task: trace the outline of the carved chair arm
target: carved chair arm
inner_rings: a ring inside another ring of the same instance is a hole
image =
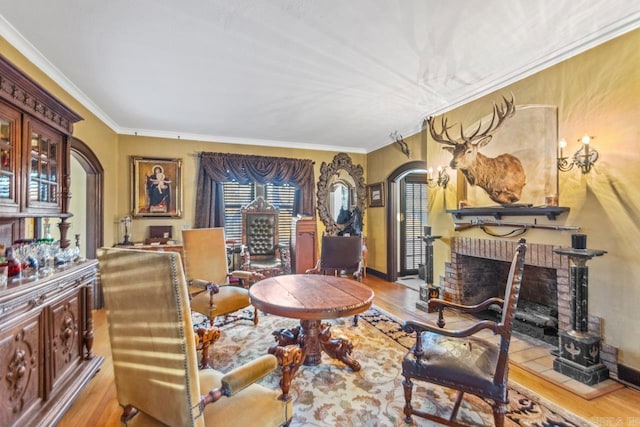
[[[272,346],[267,351],[277,357],[278,364],[282,369],[282,377],[280,383],[282,394],[279,399],[286,401],[290,400],[289,392],[291,383],[298,369],[302,364],[304,358],[302,349],[296,344],[292,344],[284,346],[278,345]]]
[[[438,311],[438,318],[437,325],[441,328],[445,326],[444,315],[444,309],[449,308],[466,313],[474,313],[486,310],[490,306],[495,304],[502,307],[504,303],[503,299],[496,297],[485,300],[481,304],[473,305],[463,305],[435,298],[429,299],[428,304],[429,311]]]
[[[291,272],[290,266],[291,264],[290,257],[290,246],[283,244],[276,244],[276,251],[277,251],[282,264],[282,267],[287,275]]]
[[[235,270],[228,274],[230,277],[234,277],[239,279],[240,283],[243,287],[248,288],[252,284],[256,282],[265,278],[264,274],[258,272],[243,270]]]
[[[320,274],[321,272],[321,261],[322,260],[318,259],[315,266],[311,269],[308,269],[304,272],[307,274]]]
[[[193,279],[188,282],[190,288],[194,288],[203,289],[209,293],[209,305],[211,308],[215,307],[214,296],[215,294],[219,293],[220,289],[219,285],[212,282],[200,279]],[[194,296],[194,293],[190,293],[191,296]]]
[[[494,334],[502,333],[502,326],[495,322],[486,320],[480,321],[467,328],[459,330],[451,330],[445,329],[441,326],[437,327],[436,326],[417,321],[407,320],[409,321],[405,321],[402,328],[404,332],[411,333],[416,333],[416,343],[413,349],[413,353],[418,357],[422,356],[423,352],[422,337],[422,332],[427,332],[455,338],[467,337],[473,335],[482,330],[488,329],[494,332]]]
[[[275,356],[267,354],[255,359],[254,360],[234,369],[221,378],[221,387],[211,390],[205,395],[201,397],[199,407],[202,412],[205,406],[218,400],[223,396],[229,397],[234,395],[262,378],[277,368],[277,360]]]
[[[211,325],[210,327],[200,327],[196,328],[194,333],[196,344],[196,349],[202,352],[202,358],[199,365],[199,369],[203,369],[209,366],[209,347],[215,343],[220,337],[220,329]]]
[[[216,284],[212,282],[200,279],[191,279],[193,280],[189,280],[188,284],[193,287],[202,289],[203,290],[215,294],[219,292],[219,285]]]
[[[403,331],[409,333],[415,332],[420,335],[424,331],[451,337],[465,337],[473,335],[478,332],[485,329],[489,329],[495,333],[499,333],[499,324],[495,322],[486,320],[480,321],[464,329],[456,330],[451,330],[421,322],[408,320],[403,323]]]

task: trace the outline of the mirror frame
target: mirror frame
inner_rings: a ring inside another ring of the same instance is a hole
[[[346,224],[337,224],[335,220],[331,215],[328,197],[331,190],[330,185],[331,178],[339,174],[340,170],[344,170],[352,177],[356,187],[356,205],[363,216],[366,208],[366,187],[364,179],[364,172],[361,165],[353,165],[352,161],[348,154],[344,153],[337,153],[331,163],[323,162],[320,170],[321,174],[317,186],[317,208],[320,219],[325,226],[327,235],[336,235],[344,228]]]

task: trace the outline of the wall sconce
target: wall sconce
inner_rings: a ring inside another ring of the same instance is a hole
[[[599,153],[590,146],[590,141],[596,137],[586,135],[577,140],[582,143],[581,147],[577,150],[571,158],[565,157],[563,151],[567,144],[566,140],[564,138],[559,141],[559,145],[560,153],[558,159],[558,169],[561,171],[566,172],[572,169],[574,165],[580,168],[583,174],[586,174],[590,172],[591,168],[595,163],[599,157]]]
[[[438,166],[437,171],[437,178],[433,178],[433,168],[429,167],[427,171],[427,185],[429,188],[433,188],[437,186],[439,187],[446,188],[450,178],[446,171],[446,167]]]

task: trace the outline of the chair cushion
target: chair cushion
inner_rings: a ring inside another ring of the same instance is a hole
[[[229,314],[249,306],[250,304],[248,290],[240,287],[226,285],[228,286],[221,286],[218,293],[213,296],[214,303],[214,307],[210,309],[210,296],[209,292],[203,292],[193,297],[190,303],[192,310],[211,318],[218,316]]]
[[[282,261],[278,258],[273,257],[269,258],[259,258],[255,258],[255,257],[251,259],[250,267],[252,271],[256,271],[272,269],[282,269]]]
[[[422,358],[418,360],[413,353],[413,348],[404,358],[402,363],[403,375],[413,378],[420,379],[446,386],[449,384],[454,385],[458,388],[463,384],[468,385],[470,389],[484,390],[488,391],[500,386],[493,383],[493,377],[497,363],[498,353],[497,345],[477,338],[452,338],[425,332],[422,335],[424,351]]]

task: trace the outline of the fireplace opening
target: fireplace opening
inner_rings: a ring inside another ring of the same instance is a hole
[[[558,312],[557,289],[557,274],[555,269],[529,265],[525,265],[522,281],[519,300],[514,321],[514,330],[521,333],[556,346],[558,345]],[[462,256],[463,267],[459,269],[458,280],[461,303],[470,305],[477,304],[491,297],[504,297],[505,289],[510,266],[509,262],[469,256]],[[501,308],[496,305],[481,313],[476,313],[476,317],[483,319],[496,320],[501,317]]]

